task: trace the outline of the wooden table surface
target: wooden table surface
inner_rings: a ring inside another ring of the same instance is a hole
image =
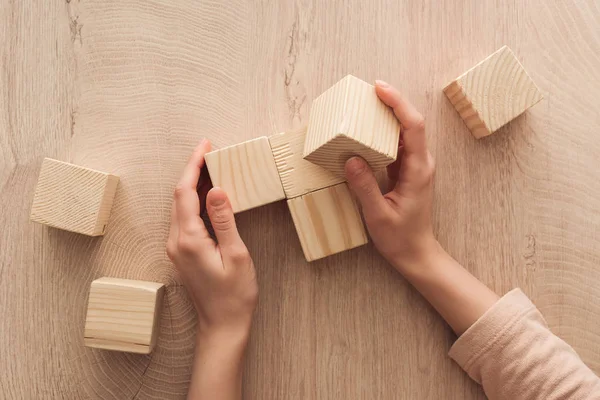
[[[570,343],[593,370],[600,373],[600,7],[595,0],[467,1],[310,1],[278,2],[166,0],[94,0],[4,1],[0,6],[0,397],[10,399],[50,398],[155,399],[184,398],[188,386],[196,321],[190,302],[165,252],[173,187],[193,146],[204,135],[218,147],[306,125],[312,100],[348,72],[366,80],[384,79],[398,86],[426,116],[428,142],[437,162],[434,215],[437,236],[448,252],[499,294],[520,286],[541,309],[553,331]],[[455,336],[421,296],[390,268],[370,245],[309,264],[305,262],[286,205],[281,202],[238,215],[239,227],[257,266],[261,293],[245,364],[244,393],[251,399],[481,399],[483,392],[446,355]],[[545,100],[486,140],[474,140],[442,92],[443,85],[503,45],[509,45],[545,95]],[[103,275],[167,282],[158,348],[149,356],[94,350],[83,347],[83,327],[90,281]],[[102,238],[90,238],[29,223],[28,215],[41,160],[47,156],[118,174],[121,180],[107,234]]]

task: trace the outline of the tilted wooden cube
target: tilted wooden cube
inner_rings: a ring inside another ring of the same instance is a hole
[[[255,139],[205,154],[205,161],[213,185],[220,187],[227,193],[234,212],[239,212],[274,202],[286,198],[267,136]]]
[[[91,285],[85,327],[84,340],[85,346],[103,349],[145,354],[150,353],[154,347],[157,339],[159,327],[159,319],[164,291],[164,285],[160,283],[105,277],[93,281]]]
[[[311,261],[366,244],[368,240],[358,208],[346,184],[342,183],[337,185],[306,194],[287,201],[306,260]]]
[[[303,129],[281,133],[269,137],[271,147],[279,174],[286,196],[288,199],[300,196],[313,191],[334,185],[343,182],[344,178],[337,176],[320,166],[303,159],[303,151],[306,134],[306,128]]]
[[[373,170],[381,169],[394,161],[397,156],[400,125],[392,110],[383,103],[377,96],[373,86],[351,75],[348,75],[318,97],[312,104],[303,154],[304,158],[327,169],[338,176],[344,176],[344,164],[351,156],[358,155],[365,159]]]
[[[481,62],[454,80],[444,88],[444,92],[472,133],[477,138],[488,136],[535,104],[542,100],[542,94],[510,49],[504,46]]]
[[[108,221],[119,180],[118,176],[82,167],[52,159],[44,159],[36,188],[30,216],[31,221],[70,231],[92,236],[103,235]]]

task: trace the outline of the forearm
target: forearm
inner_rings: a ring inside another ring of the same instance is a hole
[[[202,399],[211,399],[236,400],[242,398],[242,376],[244,355],[249,335],[245,329],[231,332],[207,333],[199,333],[197,337],[191,381],[188,396],[189,400]]]
[[[600,391],[600,381],[579,358],[572,348],[550,332],[542,316],[522,292],[515,290],[500,298],[453,259],[437,243],[421,261],[394,265],[434,307],[460,337],[450,351],[450,355],[474,380],[482,385],[487,396],[496,399],[561,399],[565,398],[582,399],[600,398],[590,396]]]
[[[600,380],[582,361],[570,346],[551,332],[541,314],[530,300],[518,289],[514,289],[505,295],[497,302],[457,340],[450,350],[449,355],[477,382],[481,384],[489,399],[551,400],[583,400],[600,399]]]
[[[459,336],[481,317],[500,297],[476,278],[444,251],[436,241],[431,247],[430,251],[419,260],[408,263],[395,263],[395,266],[405,277],[431,304]]]

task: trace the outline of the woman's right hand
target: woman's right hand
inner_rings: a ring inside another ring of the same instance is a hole
[[[355,193],[361,205],[366,225],[377,250],[402,274],[427,263],[427,258],[442,251],[434,236],[431,221],[434,173],[435,169],[433,157],[428,150],[426,141],[423,116],[393,87],[382,81],[376,81],[376,93],[385,104],[392,108],[402,127],[397,160],[388,167],[389,191],[383,195],[372,171],[363,159],[355,156],[346,162],[346,177],[350,186]]]

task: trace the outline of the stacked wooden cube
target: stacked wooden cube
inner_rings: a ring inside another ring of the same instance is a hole
[[[400,125],[390,109],[377,98],[374,87],[352,76],[348,75],[316,99],[312,106],[307,128],[252,140],[209,153],[205,160],[214,185],[222,187],[228,194],[235,212],[240,212],[281,200],[286,199],[306,260],[311,261],[365,244],[368,239],[356,204],[345,182],[344,166],[348,158],[357,155],[363,157],[375,171],[395,161],[398,148]],[[160,283],[104,277],[91,282],[84,336],[85,346],[147,354],[156,345],[164,286]],[[542,99],[542,95],[511,51],[505,46],[450,83],[444,90],[449,99],[476,138],[487,136]],[[92,236],[102,236],[106,230],[119,180],[118,176],[51,159],[44,159],[31,210],[31,220],[57,228]]]
[[[363,157],[373,169],[379,169],[393,162],[396,158],[398,147],[400,126],[392,111],[376,96],[375,87],[349,74],[317,98],[313,103],[307,128],[256,139],[209,153],[205,157],[208,170],[214,185],[223,188],[228,194],[235,212],[240,212],[286,198],[306,260],[311,261],[365,244],[368,240],[358,208],[345,182],[344,165],[349,158],[356,155]]]

